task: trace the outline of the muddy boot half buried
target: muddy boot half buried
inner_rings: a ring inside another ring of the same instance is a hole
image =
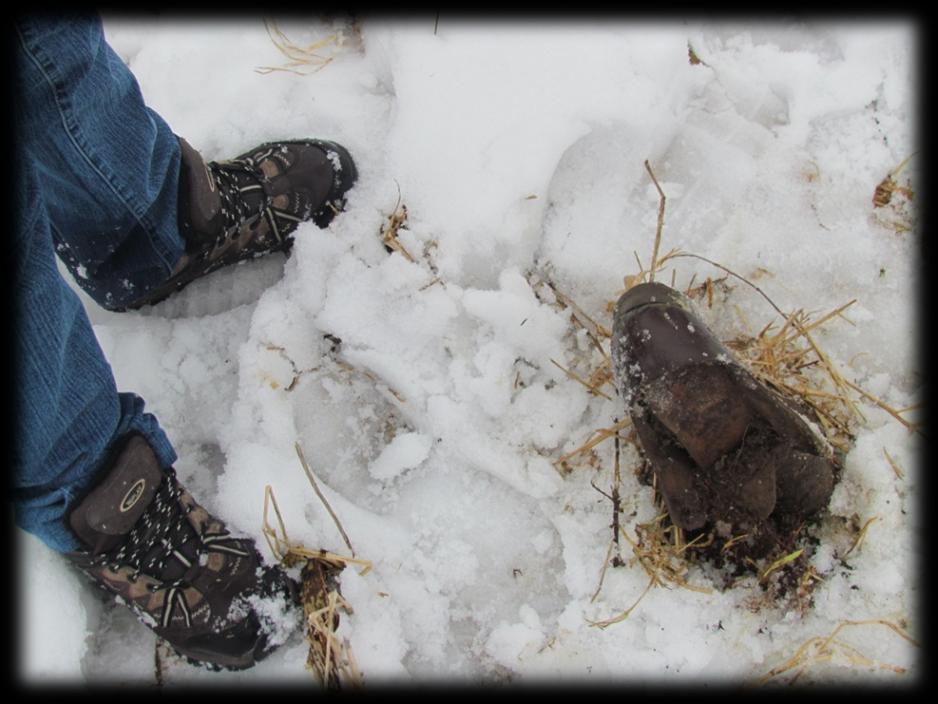
[[[696,315],[688,297],[661,283],[644,283],[629,289],[616,304],[612,342],[612,359],[617,388],[626,403],[644,451],[653,468],[672,521],[683,530],[695,530],[716,521],[749,526],[769,519],[799,520],[827,506],[833,487],[833,467],[825,444],[788,403],[745,370]]]

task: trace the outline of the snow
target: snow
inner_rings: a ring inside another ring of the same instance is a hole
[[[694,567],[688,580],[712,591],[652,588],[628,619],[602,629],[590,624],[616,615],[637,600],[649,581],[638,563],[609,568],[594,600],[610,536],[610,503],[594,489],[611,483],[612,443],[597,446],[598,465],[560,475],[552,463],[624,414],[622,400],[593,396],[552,362],[573,369],[592,349],[564,312],[538,298],[530,272],[549,280],[597,321],[612,327],[606,306],[651,256],[659,199],[642,162],[648,158],[668,198],[661,252],[678,246],[753,279],[784,310],[827,311],[857,298],[848,315],[817,330],[817,340],[849,379],[897,409],[915,404],[922,391],[914,300],[922,254],[919,232],[897,233],[875,221],[871,201],[876,184],[915,150],[916,31],[908,23],[714,23],[695,21],[490,22],[448,19],[444,12],[434,33],[434,17],[360,18],[360,36],[343,20],[290,19],[278,25],[299,46],[342,32],[343,42],[319,50],[334,60],[309,75],[254,69],[286,64],[259,20],[222,21],[106,18],[106,35],[137,76],[147,102],[208,159],[224,159],[270,139],[311,136],[335,140],[350,149],[361,173],[344,212],[325,231],[304,223],[288,260],[278,255],[217,272],[150,310],[109,314],[81,294],[120,388],[141,393],[177,447],[179,477],[201,503],[269,552],[262,535],[264,486],[272,486],[291,538],[345,555],[349,549],[305,477],[293,446],[298,442],[359,557],[372,561],[372,572],[343,571],[342,591],[355,613],[342,615],[339,636],[347,638],[366,682],[753,681],[782,664],[809,638],[827,636],[842,620],[888,620],[920,637],[917,529],[921,439],[867,399],[857,399],[864,418],[817,536],[815,607],[804,615],[780,607],[748,608],[759,588],[749,583],[722,592],[711,572]],[[155,638],[123,608],[111,607],[38,540],[21,535],[24,683],[56,679],[152,684]],[[799,682],[908,683],[919,677],[919,649],[880,624],[850,627],[837,636],[873,661],[906,668],[905,675],[839,660],[811,665]],[[310,681],[302,635],[296,630],[270,658],[244,673],[206,672],[164,653],[164,685]],[[776,315],[763,298],[737,281],[723,304],[700,310],[720,338],[757,332]],[[622,520],[627,530],[655,516],[651,491],[633,476],[638,454],[623,447]],[[383,249],[379,232],[400,201],[408,208],[398,239],[416,261]],[[678,287],[723,273],[697,259],[672,260]],[[845,569],[842,524],[876,518]],[[898,478],[883,450],[903,469]],[[688,61],[689,44],[703,64]],[[902,178],[917,173],[914,157]]]
[[[401,433],[394,437],[369,467],[369,471],[374,478],[378,479],[389,480],[399,476],[405,470],[419,466],[428,456],[433,440],[428,436],[417,433]]]
[[[80,674],[82,660],[88,653],[89,628],[97,621],[96,605],[85,597],[81,576],[35,537],[20,531],[18,544],[23,554],[33,559],[23,559],[16,576],[18,592],[21,596],[18,624],[21,635],[18,663],[20,675],[24,681],[49,682],[57,683],[70,681]]]

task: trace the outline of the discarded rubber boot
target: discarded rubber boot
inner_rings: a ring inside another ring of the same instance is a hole
[[[292,245],[292,234],[301,222],[312,220],[319,228],[325,228],[344,207],[346,194],[357,179],[357,169],[348,151],[335,142],[313,139],[265,143],[231,160],[205,163],[197,151],[179,137],[182,157],[179,187],[178,216],[180,231],[186,243],[186,252],[167,281],[129,305],[134,309],[160,301],[194,280],[224,266],[278,251],[287,251]]]
[[[289,614],[296,606],[298,588],[280,568],[265,566],[251,539],[230,535],[224,524],[201,507],[179,483],[172,468],[162,468],[150,446],[139,433],[123,437],[95,484],[68,514],[69,525],[85,547],[66,556],[94,582],[132,610],[139,619],[190,661],[214,669],[246,669],[265,657],[282,641],[289,629],[276,622],[272,614]]]
[[[748,372],[697,316],[688,297],[661,283],[643,283],[628,290],[617,302],[613,324],[612,357],[616,385],[628,408],[643,449],[652,466],[673,523],[684,530],[695,530],[715,521],[748,525],[774,517],[803,518],[827,506],[833,487],[833,467],[827,446],[785,400]]]

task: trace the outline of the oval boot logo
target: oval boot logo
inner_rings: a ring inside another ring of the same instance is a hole
[[[146,480],[141,478],[133,484],[123,498],[120,504],[119,509],[122,514],[130,510],[139,500],[143,493],[146,486]]]

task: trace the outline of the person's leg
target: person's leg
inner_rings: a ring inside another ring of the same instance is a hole
[[[56,264],[46,205],[35,171],[30,163],[19,159],[13,232],[14,336],[14,437],[11,493],[16,523],[57,551],[77,550],[79,544],[64,518],[72,503],[95,479],[110,446],[121,436],[133,430],[143,433],[167,468],[177,456],[154,416],[144,412],[144,402],[134,394],[117,392],[110,366],[105,359],[79,297],[61,277]]]
[[[319,139],[267,144],[231,162],[204,164],[198,153],[173,134],[164,120],[145,105],[135,78],[106,42],[99,16],[18,17],[14,42],[14,129],[18,217],[14,250],[19,286],[17,343],[24,369],[17,379],[22,409],[15,472],[18,511],[24,522],[45,534],[45,525],[57,525],[70,496],[87,480],[120,430],[141,429],[167,467],[175,455],[155,420],[142,412],[142,401],[131,394],[117,395],[109,365],[102,355],[81,304],[56,270],[55,253],[69,266],[77,283],[105,308],[119,310],[163,297],[213,268],[288,246],[288,236],[300,221],[312,219],[321,227],[327,226],[355,178],[355,167],[344,148]],[[49,535],[49,541],[59,544],[69,538]],[[46,505],[48,516],[32,511]]]
[[[231,161],[207,164],[144,104],[135,79],[105,42],[99,18],[21,19],[16,26],[14,86],[16,193],[14,232],[15,341],[15,431],[12,496],[17,524],[64,553],[97,584],[115,593],[149,626],[187,657],[224,667],[249,667],[280,642],[251,604],[256,597],[292,598],[293,586],[281,570],[264,566],[252,539],[230,537],[223,523],[198,506],[174,477],[175,452],[153,416],[144,412],[141,398],[119,393],[80,300],[58,273],[55,254],[67,264],[79,285],[104,307],[117,310],[153,302],[215,268],[287,247],[296,225],[308,219],[325,228],[343,204],[357,172],[345,148],[319,139],[266,144]]]
[[[284,613],[294,599],[294,587],[282,569],[265,565],[252,539],[231,536],[223,523],[201,507],[176,479],[172,465],[177,456],[154,416],[144,412],[143,400],[133,394],[119,393],[79,297],[58,273],[44,198],[31,163],[20,160],[16,183],[16,213],[13,242],[15,403],[11,493],[16,523],[61,553],[98,585],[116,595],[146,625],[193,662],[234,669],[250,667],[284,641],[284,627],[263,614]]]
[[[16,25],[15,111],[18,143],[24,159],[32,162],[41,185],[56,253],[66,263],[78,284],[98,303],[109,310],[122,308],[165,281],[184,254],[185,244],[179,230],[177,211],[181,150],[177,137],[161,117],[145,105],[135,77],[105,41],[100,18],[92,16],[62,17],[38,17],[19,18]]]

